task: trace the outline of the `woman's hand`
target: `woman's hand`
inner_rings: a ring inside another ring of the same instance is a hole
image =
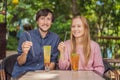
[[[28,54],[28,52],[30,49],[32,45],[32,42],[28,41],[26,41],[22,43],[22,50],[24,54]]]
[[[60,51],[60,54],[63,54],[65,50],[65,46],[64,42],[60,42],[58,46],[58,50]]]

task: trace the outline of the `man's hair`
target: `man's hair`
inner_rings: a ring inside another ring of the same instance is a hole
[[[52,11],[48,9],[40,9],[36,14],[36,21],[40,18],[38,17],[45,16],[47,16],[50,12],[52,15],[52,23],[54,20],[54,16]]]

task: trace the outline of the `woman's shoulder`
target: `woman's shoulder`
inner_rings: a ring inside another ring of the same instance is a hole
[[[91,46],[95,47],[98,46],[100,45],[96,42],[92,40],[91,41]]]
[[[101,53],[100,50],[100,46],[97,42],[93,41],[91,41],[91,48],[92,52],[94,55],[97,54]]]
[[[67,41],[64,41],[65,46],[68,52],[69,50],[70,52],[71,46],[71,41],[69,40],[65,40]]]
[[[70,44],[70,40],[67,40],[63,42],[66,44]]]

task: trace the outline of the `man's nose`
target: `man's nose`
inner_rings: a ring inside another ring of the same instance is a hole
[[[47,19],[44,19],[44,23],[46,24],[48,22]]]

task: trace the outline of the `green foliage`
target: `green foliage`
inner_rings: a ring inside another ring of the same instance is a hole
[[[70,37],[70,35],[69,31],[70,33],[70,28],[71,20],[69,19],[70,20],[65,20],[65,16],[63,15],[62,15],[58,17],[54,22],[52,26],[51,30],[59,35],[60,35],[61,40],[64,40],[66,32],[67,32],[66,40],[67,39],[71,38]]]
[[[0,14],[0,22],[4,22],[4,15]]]
[[[13,36],[9,36],[7,42],[7,48],[6,46],[7,50],[17,50],[18,41],[17,38]]]
[[[92,39],[98,41],[96,42],[100,43],[101,48],[104,47],[104,49],[101,51],[105,53],[107,51],[105,49],[108,47],[116,46],[116,44],[119,46],[120,46],[120,40],[116,40],[102,39],[98,39],[97,36],[120,36],[120,1],[118,0],[87,0],[89,1],[83,0],[45,0],[19,0],[19,3],[16,5],[12,4],[12,0],[7,0],[7,27],[8,31],[16,31],[16,27],[18,24],[18,20],[24,19],[25,18],[29,19],[29,21],[32,25],[34,27],[36,26],[35,17],[34,19],[36,12],[40,9],[44,8],[48,8],[50,9],[54,12],[56,20],[55,21],[52,26],[51,30],[54,32],[55,32],[60,35],[61,40],[64,40],[66,32],[67,32],[67,39],[71,38],[70,37],[70,31],[71,17],[75,15],[74,14],[80,15],[84,15],[88,20],[90,25],[90,30]],[[115,47],[114,54],[119,47]],[[0,20],[3,20],[3,17],[0,16]],[[8,40],[9,45],[9,47],[11,43],[14,44],[11,41],[10,44]],[[120,52],[119,50],[118,52]]]

